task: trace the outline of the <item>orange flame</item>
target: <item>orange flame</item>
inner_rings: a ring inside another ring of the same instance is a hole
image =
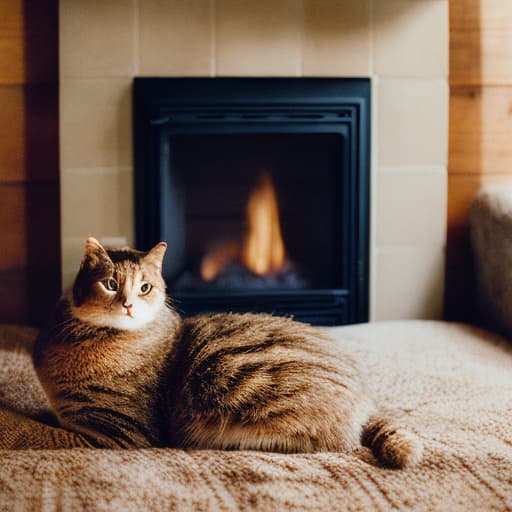
[[[204,257],[201,263],[200,273],[203,280],[209,282],[214,280],[226,265],[240,258],[247,269],[258,275],[262,276],[277,271],[284,265],[286,258],[286,253],[281,233],[280,226],[277,200],[271,177],[267,171],[261,170],[259,181],[255,188],[251,191],[247,206],[247,221],[248,227],[242,248],[234,241],[222,243],[211,249]]]
[[[285,262],[286,256],[280,226],[277,199],[271,178],[267,171],[261,170],[259,182],[251,193],[247,207],[248,231],[245,238],[242,250],[242,261],[247,268],[256,274],[261,276],[279,270]]]
[[[235,242],[228,242],[224,244],[219,245],[206,254],[201,263],[200,273],[203,280],[208,282],[213,281],[226,265],[237,259],[240,250],[238,244]]]

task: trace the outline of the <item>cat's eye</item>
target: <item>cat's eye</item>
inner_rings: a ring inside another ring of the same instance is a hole
[[[151,290],[152,289],[152,285],[146,282],[143,282],[141,285],[140,289],[141,295],[147,295]]]
[[[118,287],[117,281],[115,279],[111,278],[104,281],[103,284],[108,291],[117,291]]]

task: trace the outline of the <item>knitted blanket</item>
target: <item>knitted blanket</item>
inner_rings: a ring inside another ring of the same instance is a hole
[[[208,511],[258,510],[263,511],[385,511],[389,510],[450,511],[512,510],[512,348],[496,335],[469,326],[440,322],[406,321],[360,325],[329,329],[330,334],[363,361],[370,388],[379,403],[398,412],[404,425],[416,432],[425,442],[424,458],[419,465],[405,470],[392,470],[378,467],[371,453],[365,447],[351,454],[324,453],[301,455],[287,455],[258,452],[186,451],[170,449],[129,450],[0,450],[0,510],[129,511],[163,510]],[[27,416],[44,419],[48,405],[31,366],[29,353],[35,330],[3,326],[0,330],[0,403]],[[3,446],[31,433],[20,420],[9,426],[9,435],[3,429]]]

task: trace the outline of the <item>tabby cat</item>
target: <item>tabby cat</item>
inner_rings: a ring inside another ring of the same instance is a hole
[[[173,446],[182,448],[253,449],[282,452],[351,451],[363,444],[371,448],[380,463],[393,467],[403,467],[418,461],[421,455],[421,442],[412,434],[394,426],[391,421],[376,416],[355,361],[320,332],[307,325],[285,318],[252,314],[227,314],[206,315],[182,320],[167,299],[161,264],[167,245],[162,242],[146,253],[130,249],[105,250],[97,240],[89,237],[73,290],[59,301],[53,323],[37,340],[34,355],[35,368],[63,429],[75,434],[71,445],[105,447]]]

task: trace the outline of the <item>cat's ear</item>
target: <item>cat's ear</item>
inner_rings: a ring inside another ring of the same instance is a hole
[[[157,267],[160,272],[162,268],[164,256],[167,248],[167,242],[161,242],[156,245],[149,251],[147,253],[144,257],[144,261]]]
[[[86,240],[84,252],[82,259],[81,266],[82,269],[87,267],[90,268],[96,267],[99,263],[103,263],[107,262],[111,264],[112,263],[106,251],[99,241],[93,237],[88,237]]]

